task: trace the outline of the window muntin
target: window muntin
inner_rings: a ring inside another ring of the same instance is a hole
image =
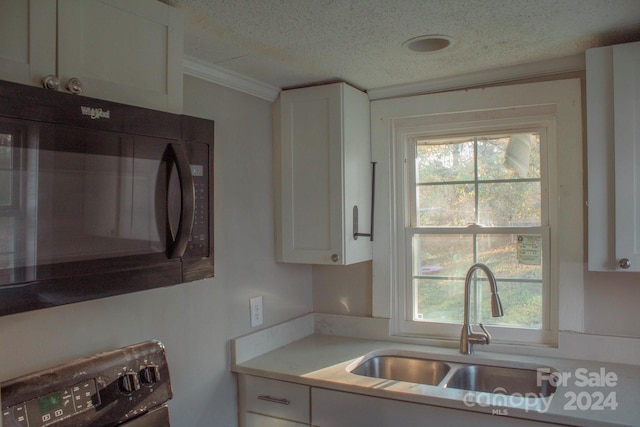
[[[408,267],[407,316],[410,322],[423,323],[460,324],[463,316],[463,294],[466,271],[473,263],[484,262],[495,272],[506,315],[501,318],[490,317],[487,280],[479,274],[472,280],[471,322],[519,328],[549,329],[549,308],[548,252],[550,236],[543,195],[546,182],[541,161],[541,148],[544,130],[520,131],[449,138],[429,137],[407,137],[407,176],[409,199],[409,223],[405,233],[412,259]]]

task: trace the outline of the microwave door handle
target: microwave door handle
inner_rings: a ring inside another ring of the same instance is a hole
[[[167,248],[167,255],[170,259],[182,257],[186,249],[192,232],[195,207],[195,196],[194,183],[191,171],[191,167],[185,151],[182,145],[178,143],[170,143],[168,146],[168,153],[174,160],[178,174],[180,184],[181,196],[181,202],[180,219],[176,234],[175,240]]]

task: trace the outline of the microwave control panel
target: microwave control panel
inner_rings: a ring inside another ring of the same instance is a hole
[[[195,206],[192,233],[185,253],[185,257],[192,258],[203,258],[209,256],[209,170],[207,162],[209,158],[209,147],[207,144],[195,143],[187,143],[188,156],[191,163],[191,169],[194,185]],[[193,162],[196,158],[198,163]]]

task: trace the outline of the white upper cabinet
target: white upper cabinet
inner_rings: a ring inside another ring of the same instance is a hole
[[[0,79],[24,84],[41,85],[42,78],[49,74],[55,74],[56,54],[56,0],[0,0]]]
[[[372,244],[368,236],[354,236],[355,206],[357,210],[358,233],[369,234],[371,221],[372,168],[370,150],[370,119],[369,100],[366,94],[344,83],[326,85],[283,91],[274,105],[274,171],[276,238],[276,260],[286,262],[317,264],[351,264],[371,259]]]
[[[587,79],[588,187],[589,270],[597,271],[640,271],[640,42],[589,49],[586,53]]]
[[[0,0],[0,79],[40,86],[46,76],[54,76],[58,83],[58,90],[75,93],[79,89],[81,95],[177,113],[182,111],[183,12],[155,0],[11,0]]]

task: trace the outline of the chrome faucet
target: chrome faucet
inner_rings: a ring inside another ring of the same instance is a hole
[[[474,332],[471,327],[469,319],[470,302],[471,280],[475,271],[479,269],[485,273],[488,279],[491,292],[491,308],[493,317],[503,317],[503,312],[502,305],[498,294],[497,283],[493,272],[485,264],[477,263],[470,267],[466,275],[465,282],[464,321],[461,333],[460,344],[460,352],[464,354],[473,354],[473,344],[490,344],[491,336],[481,322],[479,325],[483,332]]]

